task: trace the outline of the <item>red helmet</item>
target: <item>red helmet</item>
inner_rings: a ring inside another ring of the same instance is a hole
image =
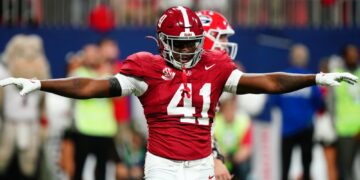
[[[197,11],[196,13],[199,17],[202,23],[205,32],[204,49],[209,50],[218,49],[227,51],[229,55],[232,59],[235,59],[237,52],[237,43],[231,42],[222,42],[220,39],[221,35],[225,35],[230,36],[235,34],[235,32],[229,24],[229,23],[225,17],[221,14],[217,12],[208,10]]]
[[[199,18],[193,11],[186,7],[178,6],[167,9],[160,17],[157,24],[157,31],[159,46],[159,51],[163,58],[177,68],[180,69],[184,66],[186,68],[190,68],[196,65],[200,59],[203,49],[204,35],[204,31],[201,23]],[[180,43],[190,43],[195,50],[192,52],[177,52],[174,48]],[[175,59],[174,55],[179,58]]]

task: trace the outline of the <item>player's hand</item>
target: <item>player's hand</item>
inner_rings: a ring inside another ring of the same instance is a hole
[[[320,73],[316,74],[316,83],[320,85],[329,86],[337,86],[341,84],[339,83],[343,81],[353,85],[356,83],[357,83],[358,77],[350,73],[344,72],[346,73]]]
[[[215,179],[218,180],[231,180],[232,176],[230,174],[228,170],[221,160],[217,159],[214,160],[215,172]]]
[[[0,80],[0,86],[5,87],[3,86],[11,85],[15,85],[19,88],[21,89],[20,94],[21,95],[23,96],[33,91],[38,90],[41,88],[41,84],[39,80],[30,79],[20,78],[15,78],[11,77],[9,78],[5,78],[7,79]]]

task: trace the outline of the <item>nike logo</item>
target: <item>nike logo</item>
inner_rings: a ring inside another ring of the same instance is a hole
[[[211,180],[214,178],[214,175],[210,176],[208,176],[208,179]]]
[[[214,64],[213,64],[209,66],[205,66],[205,70],[208,70],[214,66],[216,65]]]

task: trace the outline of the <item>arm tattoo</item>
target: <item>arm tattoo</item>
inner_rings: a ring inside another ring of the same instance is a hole
[[[80,79],[74,79],[73,81],[73,85],[75,89],[78,89],[80,87],[81,83]]]
[[[121,96],[122,92],[121,86],[118,80],[116,79],[118,78],[112,77],[109,80],[110,85],[110,89],[109,92],[110,96]]]

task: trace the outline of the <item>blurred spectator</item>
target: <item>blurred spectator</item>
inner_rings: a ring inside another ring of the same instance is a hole
[[[156,20],[158,16],[159,10],[159,0],[110,0],[110,4],[115,11],[115,15],[117,24],[121,26],[135,25],[146,26],[152,25]]]
[[[220,148],[225,156],[227,166],[236,179],[248,179],[250,171],[251,149],[251,121],[249,116],[244,112],[238,112],[236,104],[236,96],[232,96],[232,97],[222,101],[219,113],[215,116],[214,121],[216,122],[214,126],[215,138],[216,138]]]
[[[73,177],[75,169],[74,154],[74,144],[69,129],[71,128],[73,121],[73,113],[72,100],[68,98],[64,97],[51,93],[46,93],[45,105],[46,107],[46,114],[48,121],[48,126],[49,132],[47,142],[46,140],[44,149],[45,157],[45,162],[42,167],[43,169],[47,169],[46,173],[41,174],[43,180],[54,179],[72,179],[69,177]],[[80,53],[70,53],[66,55],[67,67],[66,74],[73,73],[77,68],[81,66],[82,60]]]
[[[98,42],[99,47],[99,51],[101,56],[102,66],[101,64],[103,70],[107,70],[113,74],[118,73],[121,67],[122,63],[119,59],[120,54],[120,50],[118,45],[116,41],[110,38],[103,38]],[[115,138],[116,147],[122,146],[122,136],[127,136],[128,128],[128,124],[130,120],[130,97],[118,97],[112,98],[112,101],[114,110],[114,114],[115,118],[118,123],[118,130],[117,134]],[[119,163],[118,161],[116,171],[117,177],[121,179],[130,176],[130,169],[132,169],[129,164],[123,164],[130,162]],[[126,160],[128,157],[120,153],[121,158]]]
[[[285,2],[286,6],[286,11],[287,25],[290,26],[304,27],[308,25],[309,23],[308,17],[309,15],[308,4],[309,4],[308,0],[296,0],[294,1],[289,1]]]
[[[40,4],[38,0],[31,0],[33,1],[25,0],[2,0],[1,2],[0,9],[1,7],[0,14],[0,19],[1,17],[0,23],[3,23],[10,26],[27,25],[37,25],[41,22],[42,18],[42,16],[40,8]]]
[[[161,11],[166,10],[168,8],[175,6],[183,6],[191,8],[191,9],[194,8],[195,4],[194,0],[184,0],[180,2],[176,0],[158,0],[161,2],[159,3],[160,9]]]
[[[44,93],[36,93],[26,96],[18,96],[19,90],[15,87],[6,87],[3,92],[2,110],[4,119],[4,123],[1,130],[0,149],[0,173],[4,179],[36,179],[39,161],[40,149],[44,136],[40,122],[40,118],[43,117]],[[49,78],[49,72],[48,63],[44,53],[42,38],[36,35],[16,35],[7,44],[4,54],[4,61],[7,69],[10,76],[44,79]],[[11,167],[11,162],[15,159],[19,160],[16,164],[18,168]],[[14,170],[18,169],[20,172],[14,172]]]
[[[113,74],[114,74],[118,73],[120,68],[122,64],[120,60],[119,61],[120,51],[119,46],[115,40],[108,38],[103,38],[98,44],[101,57],[103,62],[102,64],[103,68],[107,71],[109,71]],[[129,97],[116,97],[118,98],[113,98],[114,110],[116,120],[120,123],[126,123],[129,121],[130,117],[130,106]]]
[[[311,180],[310,167],[312,159],[313,137],[314,128],[313,121],[313,117],[316,111],[323,107],[323,102],[320,90],[317,86],[313,86],[296,91],[280,95],[275,95],[272,97],[274,104],[280,108],[282,119],[282,139],[281,152],[282,160],[282,179],[287,180],[291,161],[292,151],[295,146],[299,145],[301,149],[301,154],[303,170],[303,180]],[[285,70],[285,72],[298,73],[304,74],[311,73],[306,68],[308,61],[309,53],[307,47],[301,44],[295,44],[290,51],[290,59],[291,67]]]
[[[83,170],[86,158],[90,153],[94,154],[96,158],[95,179],[105,179],[106,165],[107,161],[116,159],[115,145],[114,144],[113,138],[116,134],[117,128],[113,110],[113,105],[111,99],[90,99],[88,100],[75,100],[74,116],[76,132],[75,131],[74,140],[75,170],[74,179],[82,179]],[[110,71],[106,72],[101,69],[101,61],[98,46],[91,44],[84,46],[83,53],[83,61],[82,66],[74,70],[73,76],[105,78],[111,75]]]
[[[122,179],[142,179],[144,175],[143,173],[144,171],[145,156],[146,150],[146,142],[145,137],[134,128],[134,123],[126,128],[121,129],[125,132],[121,133],[122,137],[121,138],[121,143],[117,147],[118,152],[122,158],[125,166],[121,165],[117,169],[117,178]]]
[[[70,130],[68,130],[64,132],[60,145],[59,165],[60,167],[64,173],[64,175],[67,180],[71,180],[74,179],[75,171],[75,164],[76,166],[75,157],[75,152],[74,133]]]
[[[320,90],[325,101],[326,109],[317,112],[316,116],[314,136],[315,141],[319,142],[322,146],[324,150],[324,154],[326,163],[328,178],[330,180],[336,180],[338,179],[336,163],[336,150],[335,146],[336,138],[336,134],[333,120],[331,112],[333,112],[333,99],[332,97],[333,93],[331,88],[323,86],[321,85]],[[319,65],[320,69],[320,72],[326,73],[330,72],[329,69],[329,62],[327,58],[321,60]]]
[[[66,128],[62,134],[62,138],[60,144],[59,151],[59,165],[64,173],[67,180],[74,179],[75,171],[75,146],[74,142],[75,136],[74,130],[72,129],[74,124],[72,120],[70,125]],[[76,53],[67,53],[66,58],[67,63],[66,74],[69,76],[74,74],[77,69],[83,66],[83,53],[84,52],[80,51]],[[66,118],[66,113],[70,113],[69,116],[73,120],[74,113],[72,105],[74,103],[70,99],[70,107],[66,107],[65,103],[67,99],[61,96],[54,95],[49,101],[53,100],[63,102],[65,106],[62,107],[55,110],[56,112],[53,111],[51,117],[49,117],[49,122],[51,118],[56,118],[57,114],[59,119],[62,115],[62,118]],[[51,112],[51,107],[47,110]],[[69,112],[67,108],[71,109]],[[63,99],[56,99],[61,98]]]
[[[65,130],[71,126],[73,115],[72,117],[72,112],[71,99],[67,98],[51,93],[45,93],[45,103],[46,115],[48,122],[48,137],[44,145],[44,160],[42,166],[42,170],[47,170],[41,174],[43,180],[58,179],[62,179],[64,175],[60,170],[59,162],[62,140]]]
[[[258,25],[261,26],[267,24],[268,20],[268,11],[270,11],[268,8],[270,5],[267,5],[266,1],[258,0],[251,0],[253,1],[247,0],[237,0],[239,1],[234,1],[234,4],[232,5],[234,13],[232,14],[237,18],[236,22],[241,25],[250,26],[254,26]],[[275,6],[279,4],[282,4],[278,1],[271,1],[271,6]]]
[[[352,180],[357,178],[354,175],[354,162],[357,152],[359,152],[360,144],[360,99],[360,87],[358,83],[352,85],[347,85],[340,87],[335,87],[335,101],[334,105],[335,117],[335,121],[336,129],[338,137],[338,157],[339,173],[340,179],[345,180]],[[359,77],[360,77],[359,58],[359,52],[357,47],[352,44],[348,44],[343,48],[342,52],[342,56],[344,64],[344,68],[338,68],[337,71],[342,72],[347,71]]]
[[[73,74],[76,69],[82,66],[83,60],[82,56],[82,52],[81,51],[79,52],[74,53],[72,52],[68,53],[66,56],[67,65],[66,70],[66,74],[69,75]]]
[[[183,5],[195,10],[202,9],[207,9],[219,11],[227,16],[231,22],[235,22],[239,25],[260,27],[264,26],[279,27],[289,26],[312,27],[359,27],[360,23],[360,8],[359,3],[355,0],[319,0],[315,1],[311,0],[232,0],[221,1],[201,0],[184,0],[180,1],[172,0],[88,0],[74,0],[70,1],[64,0],[53,1],[35,0],[2,0],[0,4],[0,23],[11,26],[25,25],[64,26],[86,27],[88,25],[89,15],[92,11],[100,15],[96,18],[102,29],[108,29],[109,25],[124,26],[134,25],[139,26],[149,26],[156,21],[161,11],[173,6]],[[104,21],[108,16],[109,9],[113,9],[111,21]],[[104,18],[102,21],[100,17]]]
[[[127,1],[128,17],[130,20],[130,24],[135,25],[141,25],[145,24],[145,20],[146,16],[152,16],[148,13],[147,9],[148,5],[146,0],[129,0],[131,1]]]
[[[199,10],[200,9],[207,9],[220,12],[222,14],[227,17],[232,17],[230,16],[231,11],[230,6],[231,8],[231,0],[221,1],[204,0],[200,0],[198,1],[197,1]]]
[[[115,40],[108,38],[103,38],[98,42],[99,62],[99,66],[96,70],[100,73],[106,73],[115,74],[117,69],[121,68],[121,63],[118,58],[120,54],[120,51],[117,43]]]
[[[110,62],[110,64],[116,64],[119,59],[120,54],[120,50],[117,42],[114,40],[110,38],[103,38],[98,42],[100,54],[104,60]]]
[[[324,26],[334,26],[335,24],[334,22],[335,16],[337,14],[333,13],[336,6],[335,7],[336,0],[321,0],[322,9],[321,16],[322,22]]]

